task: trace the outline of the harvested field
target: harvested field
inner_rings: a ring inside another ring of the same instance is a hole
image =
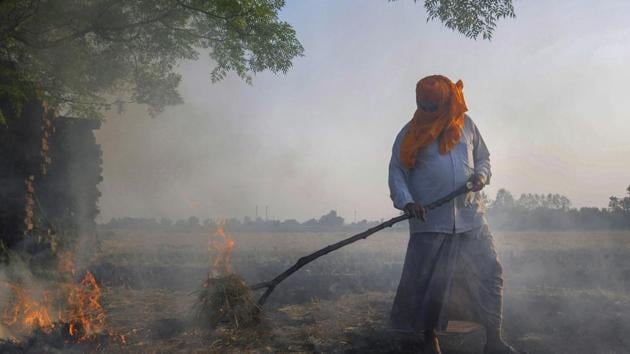
[[[288,352],[409,352],[422,350],[420,338],[390,332],[385,324],[401,271],[407,236],[404,232],[387,231],[316,260],[295,274],[276,289],[265,306],[265,317],[260,325],[252,329],[219,328],[213,331],[199,326],[194,320],[193,305],[196,299],[194,293],[207,277],[211,264],[207,251],[208,234],[202,233],[161,234],[100,231],[98,253],[88,268],[103,287],[102,302],[111,331],[125,336],[126,344],[110,343],[89,347],[61,346],[43,342],[21,347],[23,351],[40,352],[42,348],[81,351],[174,353],[179,352]],[[630,329],[630,235],[620,232],[563,232],[541,233],[495,232],[496,244],[504,266],[505,278],[505,331],[510,341],[532,353],[625,353],[630,346],[630,339],[625,335]],[[299,257],[349,235],[345,233],[309,233],[287,234],[246,233],[232,235],[236,243],[233,255],[234,271],[251,284],[270,279],[294,263]],[[449,333],[442,336],[444,353],[479,353],[483,346],[483,331],[479,330],[468,333]]]

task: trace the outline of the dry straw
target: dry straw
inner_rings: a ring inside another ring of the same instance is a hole
[[[216,277],[209,276],[198,292],[197,302],[195,307],[197,319],[214,328],[221,326],[238,329],[252,327],[258,325],[262,318],[262,313],[261,309],[252,298],[251,292],[243,278],[235,274],[228,274],[228,275]]]

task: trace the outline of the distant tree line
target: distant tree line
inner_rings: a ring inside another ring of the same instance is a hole
[[[519,230],[562,230],[585,229],[630,229],[630,186],[627,187],[627,197],[610,196],[608,208],[585,207],[572,209],[571,202],[566,196],[558,194],[522,194],[517,199],[506,189],[499,189],[493,201],[483,192],[482,197],[486,206],[486,216],[494,229]],[[278,232],[325,231],[364,229],[377,225],[384,220],[373,221],[363,220],[349,224],[332,209],[330,212],[318,218],[312,218],[304,222],[300,222],[294,219],[280,220],[265,220],[261,218],[253,219],[247,216],[243,219],[232,218],[224,220],[229,231],[261,231]],[[178,232],[211,231],[217,228],[217,221],[212,219],[201,220],[195,216],[174,221],[167,218],[136,218],[130,217],[114,218],[98,227],[105,229],[127,229],[158,230]],[[398,230],[406,228],[406,223],[399,223],[393,227]]]
[[[623,197],[611,196],[607,208],[588,207],[576,208],[571,208],[571,201],[565,196],[558,194],[522,194],[517,200],[507,189],[501,189],[497,192],[495,200],[491,200],[484,196],[486,200],[487,210],[487,216],[493,227],[499,229],[522,230],[530,229],[551,230],[592,229],[630,229],[630,185],[627,189],[627,196]]]
[[[233,218],[225,219],[225,225],[228,230],[233,231],[259,231],[282,232],[319,231],[328,231],[343,230],[357,228],[368,228],[382,222],[362,220],[358,222],[346,224],[344,218],[339,216],[335,210],[332,210],[318,218],[313,218],[301,223],[295,219],[279,220],[272,219],[266,220],[259,218],[253,219],[247,216],[242,219]],[[167,218],[137,218],[131,217],[113,218],[108,222],[98,226],[102,229],[125,229],[158,230],[180,232],[207,231],[212,231],[217,228],[218,220],[209,219],[201,220],[195,216],[174,221]]]

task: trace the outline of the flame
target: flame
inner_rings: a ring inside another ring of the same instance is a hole
[[[220,220],[217,224],[217,228],[214,234],[209,238],[208,245],[208,249],[210,256],[214,259],[212,272],[214,276],[224,276],[232,273],[232,252],[235,246],[235,242],[225,230],[226,220]]]
[[[101,333],[104,329],[105,325],[105,313],[100,303],[101,290],[91,272],[87,271],[82,281],[71,289],[67,299],[69,312],[67,321],[69,325],[68,330],[68,334],[77,341],[83,341],[95,334]]]
[[[43,292],[42,296],[42,300],[39,301],[33,298],[29,292],[25,288],[9,283],[9,287],[13,294],[14,302],[4,309],[3,318],[3,323],[8,326],[12,326],[24,330],[26,329],[39,328],[46,332],[50,332],[54,326],[49,311],[50,301],[48,292]]]
[[[87,271],[80,283],[66,284],[56,290],[57,298],[63,303],[62,308],[56,312],[57,316],[53,319],[51,315],[52,311],[50,291],[43,291],[41,301],[35,300],[28,288],[9,283],[13,296],[13,301],[4,308],[2,320],[3,324],[20,333],[27,334],[34,329],[39,328],[49,335],[57,324],[61,321],[61,329],[64,336],[74,342],[82,342],[95,338],[99,333],[104,333],[110,337],[112,341],[126,344],[126,339],[124,335],[118,335],[105,330],[105,312],[100,302],[102,293],[101,289],[92,273]],[[77,272],[69,252],[61,263],[65,265],[68,272]],[[60,265],[60,269],[64,268]]]

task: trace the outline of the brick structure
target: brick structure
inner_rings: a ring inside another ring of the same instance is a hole
[[[60,243],[69,242],[81,232],[88,232],[94,229],[94,219],[98,213],[97,204],[100,195],[97,186],[101,179],[101,150],[95,139],[93,131],[99,128],[101,121],[58,117],[42,103],[34,99],[24,105],[20,117],[9,120],[7,126],[0,126],[0,239],[1,247],[25,249],[30,252],[54,248]]]

